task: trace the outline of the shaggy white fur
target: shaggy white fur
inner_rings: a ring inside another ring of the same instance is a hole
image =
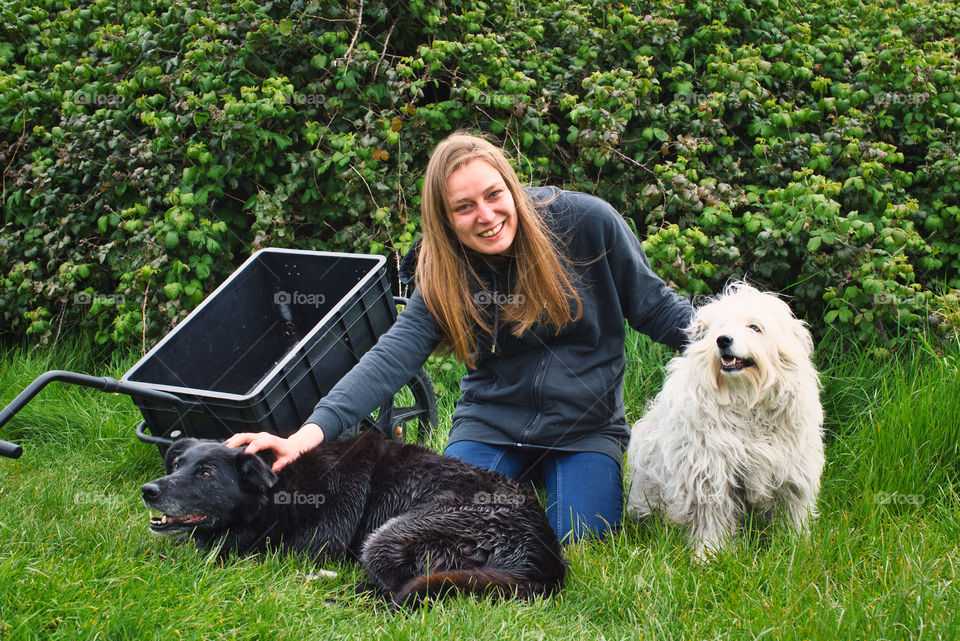
[[[819,398],[818,375],[811,361],[813,345],[810,333],[785,302],[740,281],[727,286],[721,296],[699,308],[688,331],[691,340],[683,354],[670,360],[664,385],[634,429],[626,458],[633,477],[626,510],[636,519],[661,509],[670,520],[688,526],[691,543],[699,559],[722,547],[736,532],[748,508],[771,519],[780,516],[797,531],[807,533],[808,519],[814,517],[824,459],[822,432],[823,414]]]

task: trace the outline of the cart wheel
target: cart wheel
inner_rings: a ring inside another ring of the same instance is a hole
[[[405,442],[425,443],[438,420],[438,412],[435,392],[431,379],[422,367],[394,397],[391,404],[385,404],[368,420],[381,432],[391,438]]]

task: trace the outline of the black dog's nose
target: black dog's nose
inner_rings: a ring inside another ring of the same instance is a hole
[[[731,346],[733,342],[733,338],[727,335],[720,335],[716,340],[718,347],[722,350],[726,350]]]
[[[144,499],[151,500],[158,498],[161,492],[159,486],[154,482],[150,482],[142,486],[142,494]]]

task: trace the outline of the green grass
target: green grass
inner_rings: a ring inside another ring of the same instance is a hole
[[[331,567],[342,574],[336,580],[308,580],[313,567],[304,557],[233,559],[224,564],[192,547],[151,535],[138,486],[163,473],[158,451],[132,437],[139,413],[128,399],[54,382],[0,432],[0,437],[25,446],[20,460],[0,460],[0,639],[234,638],[241,639],[437,638],[451,639],[907,639],[960,637],[960,593],[956,581],[960,563],[960,452],[960,349],[955,345],[940,355],[922,344],[908,354],[876,361],[855,345],[837,342],[819,352],[829,445],[818,519],[808,542],[776,528],[752,530],[707,566],[692,563],[681,531],[662,522],[631,524],[606,543],[581,544],[567,551],[572,570],[566,589],[556,598],[529,603],[496,604],[469,598],[452,600],[416,613],[392,613],[352,591],[362,572],[349,562]],[[118,377],[134,359],[99,360],[87,344],[79,341],[48,351],[13,349],[0,355],[0,403],[6,403],[41,372],[58,367]],[[668,352],[632,336],[627,391],[629,418],[639,417],[645,400],[658,390]],[[442,374],[441,421],[448,426],[458,370]],[[430,443],[442,447],[442,434]]]

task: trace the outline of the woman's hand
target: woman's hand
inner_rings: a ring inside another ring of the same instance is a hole
[[[227,447],[236,447],[247,445],[246,452],[251,454],[264,450],[271,450],[277,456],[271,470],[276,473],[303,453],[314,448],[323,442],[324,435],[320,427],[314,423],[307,423],[296,432],[285,438],[267,432],[253,433],[236,433],[224,442]]]

